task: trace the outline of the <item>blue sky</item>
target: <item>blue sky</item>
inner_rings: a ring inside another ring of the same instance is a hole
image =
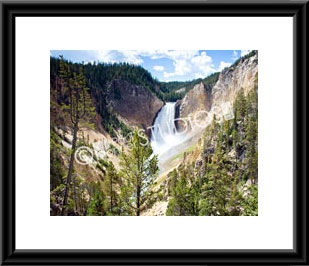
[[[240,57],[247,54],[250,50],[52,50],[49,55],[56,57],[63,55],[65,59],[75,62],[93,63],[94,61],[99,62],[127,62],[133,64],[140,65],[146,69],[156,78],[161,81],[181,81],[190,80],[198,78],[203,78],[215,72],[220,71],[224,68],[231,65]]]

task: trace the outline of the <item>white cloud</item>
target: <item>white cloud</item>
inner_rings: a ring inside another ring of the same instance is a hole
[[[197,73],[194,75],[195,79],[196,79],[203,78],[201,79],[205,78],[205,76],[199,73]]]
[[[212,58],[211,57],[206,55],[206,52],[202,52],[200,56],[196,56],[191,59],[192,62],[196,64],[204,65],[208,63],[211,63],[212,62]]]
[[[120,50],[122,51],[114,50],[107,50],[103,51],[92,51],[96,53],[96,56],[100,62],[114,63],[119,62],[125,62],[133,64],[141,64],[143,61],[138,51],[132,50]]]
[[[164,66],[161,66],[157,65],[153,67],[154,70],[159,71],[163,71],[164,70]]]
[[[217,71],[214,66],[212,58],[208,56],[206,52],[199,53],[199,50],[152,50],[148,51],[144,50],[127,50],[122,51],[114,50],[110,50],[106,51],[89,51],[96,53],[96,58],[101,62],[109,62],[113,63],[118,62],[127,62],[133,64],[143,64],[143,57],[150,57],[151,59],[155,59],[166,58],[172,60],[174,68],[174,72],[164,72],[163,75],[165,79],[171,78],[175,79],[182,78],[183,75],[190,76],[201,77],[205,77],[212,73]],[[161,68],[161,66],[154,66],[154,69],[158,71],[164,71],[164,68]]]
[[[185,75],[194,75],[200,77],[205,77],[210,74],[216,71],[212,61],[212,58],[205,53],[207,52],[203,52],[199,54],[199,50],[152,50],[148,51],[142,50],[138,51],[134,50],[132,51],[99,51],[99,60],[105,62],[119,62],[123,61],[134,64],[141,64],[143,61],[142,57],[148,56],[152,59],[168,58],[173,61],[174,71],[172,72],[164,72],[163,74],[164,78],[178,78]],[[162,71],[165,69],[160,66],[154,66],[154,69],[158,71]]]
[[[169,78],[175,75],[173,74],[175,73],[172,73],[164,72],[163,75],[165,79]]]
[[[235,49],[233,52],[232,58],[230,58],[234,61],[238,59],[238,53]]]
[[[225,68],[231,66],[231,63],[227,62],[221,61],[219,67],[219,71],[221,71]]]
[[[241,50],[241,57],[246,55],[252,50]]]
[[[92,60],[88,61],[83,62],[86,64],[89,64],[94,65],[94,61]]]
[[[170,51],[160,52],[170,59],[173,60],[174,72],[164,72],[164,77],[166,78],[175,77],[179,77],[185,75],[193,75],[196,77],[205,77],[210,74],[216,71],[216,70],[213,64],[212,58],[206,54],[206,51],[199,54],[198,50],[194,50],[190,51]]]

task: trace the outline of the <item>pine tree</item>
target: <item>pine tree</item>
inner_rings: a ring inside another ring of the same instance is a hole
[[[170,177],[168,183],[168,194],[171,195],[172,195],[172,194],[175,189],[177,184],[178,174],[176,169],[175,169],[171,172]]]
[[[191,172],[187,170],[183,169],[180,172],[180,177],[177,181],[175,187],[172,187],[172,197],[169,201],[168,206],[166,213],[167,216],[187,216],[198,215],[198,205],[199,197],[198,180],[196,180]]]
[[[60,156],[59,155],[59,151],[62,147],[61,141],[60,139],[55,132],[55,131],[51,130],[50,143],[50,189],[51,191],[55,189],[60,185],[63,184],[63,178],[65,174],[63,169],[62,166],[62,161]]]
[[[227,215],[228,213],[227,205],[231,196],[231,186],[233,181],[228,169],[226,153],[225,152],[223,142],[222,143],[223,138],[222,131],[219,135],[217,143],[215,152],[212,158],[210,163],[207,164],[206,169],[205,181],[202,190],[202,199],[200,203],[200,208],[201,210],[200,215]]]
[[[111,161],[108,165],[106,172],[106,176],[105,177],[102,185],[104,194],[106,198],[104,202],[105,207],[107,215],[119,215],[119,200],[120,182],[120,178],[112,162]]]
[[[257,125],[252,116],[250,119],[247,128],[247,134],[246,139],[247,147],[246,161],[248,176],[249,179],[253,182],[257,179],[258,163],[257,141]]]
[[[85,126],[91,126],[91,123],[89,123],[94,115],[94,110],[88,90],[82,68],[80,68],[79,73],[71,72],[68,63],[64,61],[62,57],[60,57],[60,76],[62,80],[65,92],[67,92],[69,96],[69,106],[63,105],[65,109],[69,109],[69,116],[72,124],[73,130],[73,136],[71,154],[69,163],[68,174],[66,180],[66,186],[64,194],[62,210],[61,215],[65,215],[65,210],[67,203],[69,190],[69,186],[71,181],[73,171],[74,161],[74,156],[76,148],[77,139],[77,135],[81,122],[85,122]]]
[[[96,191],[93,198],[91,199],[89,207],[87,213],[88,216],[103,216],[104,214],[104,197],[101,191],[100,190],[96,190]]]
[[[243,213],[240,215],[247,216],[257,216],[258,214],[258,189],[256,185],[252,185],[248,187],[248,195],[242,200],[241,205],[243,209]]]
[[[237,178],[233,178],[233,183],[231,187],[231,191],[230,195],[229,200],[226,207],[226,213],[231,216],[239,216],[241,213],[241,203],[243,202],[243,198],[241,193],[238,188],[237,184],[238,182]]]
[[[236,108],[236,121],[240,121],[244,122],[245,119],[247,115],[247,103],[246,98],[244,94],[244,90],[242,87],[241,90],[238,92],[237,97],[235,102]]]
[[[140,216],[140,213],[152,207],[155,202],[160,198],[159,188],[157,187],[156,179],[159,172],[157,155],[154,155],[151,147],[146,137],[142,135],[136,130],[133,134],[129,144],[128,154],[123,149],[121,155],[121,162],[120,164],[122,168],[121,172],[123,177],[121,189],[122,189],[121,195],[127,206],[133,210],[136,216]]]

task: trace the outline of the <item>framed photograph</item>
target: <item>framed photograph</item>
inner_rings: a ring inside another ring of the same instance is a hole
[[[198,1],[163,2],[157,1],[77,1],[52,1],[18,2],[10,0],[1,2],[1,159],[1,265],[307,265],[306,146],[306,123],[307,31],[306,27],[307,1],[242,2]]]

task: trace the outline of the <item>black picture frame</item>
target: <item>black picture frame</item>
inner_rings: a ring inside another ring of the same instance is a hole
[[[9,1],[0,1],[2,38],[1,61],[1,161],[1,265],[250,265],[301,265],[308,264],[307,251],[307,227],[306,222],[307,216],[306,193],[307,186],[306,177],[306,110],[307,50],[306,45],[307,39],[306,18],[308,7],[308,1],[246,1],[220,2],[216,1],[174,2],[127,2],[104,2],[92,1],[74,2],[64,1],[60,2],[44,1]],[[20,250],[15,248],[15,119],[15,19],[19,16],[71,16],[152,16],[156,17],[165,16],[223,16],[235,17],[254,16],[293,17],[294,61],[293,115],[294,135],[293,177],[294,181],[293,195],[294,219],[294,248],[290,250],[179,250],[172,249],[166,250]]]

